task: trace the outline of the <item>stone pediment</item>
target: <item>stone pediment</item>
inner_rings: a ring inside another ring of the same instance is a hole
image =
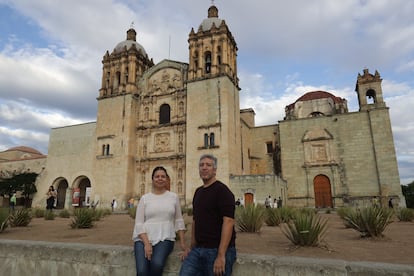
[[[307,130],[305,133],[302,140],[303,142],[321,140],[326,140],[333,139],[333,137],[326,129],[318,128],[313,128],[315,129]]]
[[[159,63],[146,72],[143,76],[140,85],[142,89],[144,95],[150,96],[155,95],[159,95],[173,92],[174,91],[183,89],[187,74],[188,65],[184,63],[181,63],[168,60],[164,60]]]

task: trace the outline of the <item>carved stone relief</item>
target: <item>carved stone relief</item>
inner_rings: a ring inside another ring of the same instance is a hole
[[[165,93],[171,90],[178,89],[182,87],[183,85],[181,73],[177,70],[173,69],[164,69],[164,70],[157,72],[153,75],[151,77],[148,82],[148,89],[151,93],[156,94],[161,93]]]
[[[157,152],[161,152],[168,151],[170,148],[170,134],[168,133],[159,133],[154,136],[154,151]]]

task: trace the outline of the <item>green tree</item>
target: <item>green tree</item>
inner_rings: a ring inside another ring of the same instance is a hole
[[[11,196],[14,192],[20,191],[24,198],[24,203],[25,207],[30,207],[31,203],[30,196],[38,191],[37,190],[35,183],[38,174],[33,172],[24,172],[22,173],[14,172],[3,175],[0,179],[0,195],[2,196],[7,195]]]
[[[414,181],[407,185],[402,185],[402,192],[405,197],[407,206],[407,208],[414,208]]]

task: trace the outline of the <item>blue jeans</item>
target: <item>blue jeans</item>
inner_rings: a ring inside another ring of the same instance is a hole
[[[136,267],[137,275],[142,276],[161,276],[166,262],[167,258],[172,251],[174,247],[174,241],[165,240],[160,242],[153,246],[153,252],[151,257],[151,261],[145,258],[144,245],[142,241],[136,241],[134,244],[134,250],[136,263]]]
[[[179,275],[182,276],[213,276],[214,274],[213,269],[215,260],[217,256],[218,250],[217,248],[201,248],[197,247],[192,249],[188,255],[184,260],[181,267]],[[236,259],[236,251],[235,247],[231,247],[227,249],[226,254],[225,272],[224,276],[231,276],[232,272],[233,265]]]

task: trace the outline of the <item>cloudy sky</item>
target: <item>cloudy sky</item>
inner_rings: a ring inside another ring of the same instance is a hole
[[[315,90],[324,90],[347,99],[349,111],[359,111],[355,87],[357,75],[367,67],[373,74],[377,69],[383,79],[383,94],[390,111],[400,175],[402,185],[414,180],[414,62],[414,1],[400,0],[349,0],[343,1],[321,0],[259,0],[251,1],[229,0],[217,0],[213,2],[219,8],[219,17],[225,19],[238,45],[238,68],[241,90],[241,108],[252,107],[256,111],[256,125],[274,124],[283,119],[285,106],[293,102],[304,93]],[[50,129],[63,126],[95,121],[102,69],[101,59],[107,50],[111,52],[116,44],[126,39],[126,32],[132,25],[137,32],[137,40],[157,63],[166,58],[188,63],[188,34],[193,26],[196,30],[207,14],[211,1],[203,0],[0,0],[0,151],[23,145],[35,148],[46,154]]]

